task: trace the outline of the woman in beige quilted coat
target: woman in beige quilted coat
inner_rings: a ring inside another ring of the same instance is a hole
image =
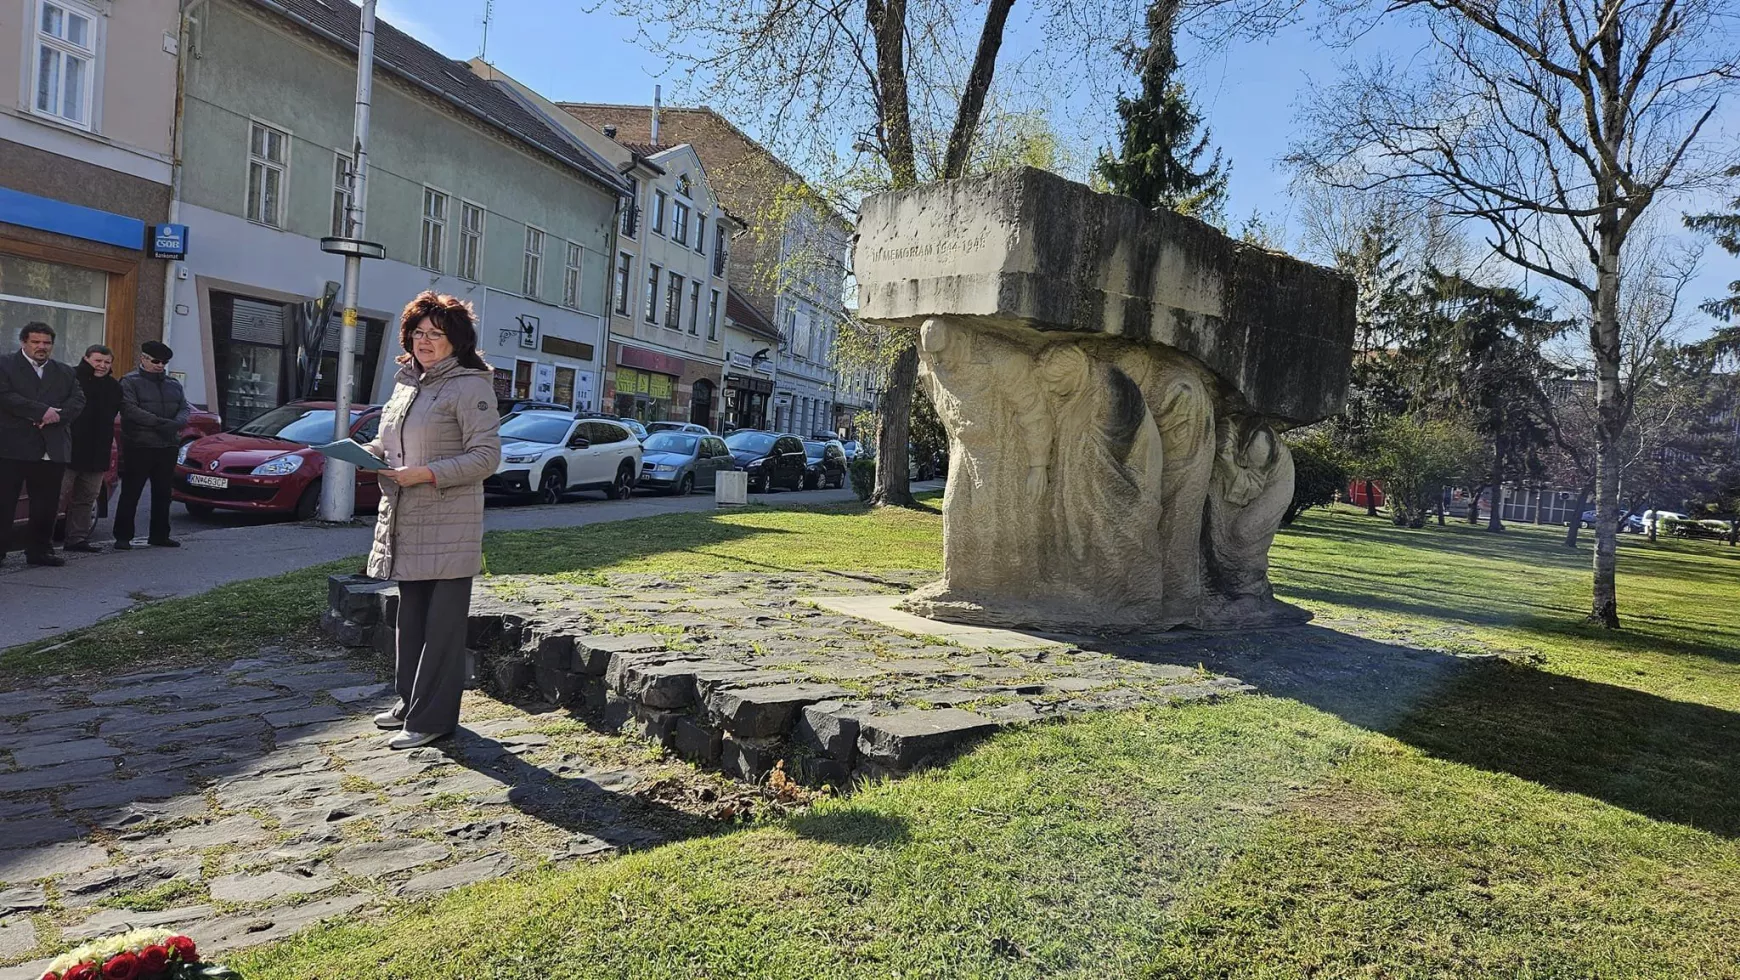
[[[367,571],[372,577],[397,580],[400,594],[396,627],[396,685],[399,704],[374,718],[378,727],[401,730],[387,743],[394,749],[414,748],[451,734],[457,726],[467,670],[465,645],[472,580],[482,569],[483,481],[496,470],[501,454],[491,369],[478,354],[472,308],[461,299],[425,290],[404,307],[399,337],[404,350],[393,394],[383,410],[379,434],[368,448],[391,467],[379,472],[382,497]]]

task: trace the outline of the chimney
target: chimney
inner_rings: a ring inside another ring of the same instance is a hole
[[[660,122],[659,118],[661,105],[661,86],[656,84],[652,110],[650,133],[650,143],[655,146],[659,146],[659,130]]]
[[[614,140],[617,136],[617,127],[614,125],[605,125],[603,128],[603,132],[606,137]]]

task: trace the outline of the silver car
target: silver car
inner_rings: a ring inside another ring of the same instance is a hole
[[[679,495],[687,495],[697,488],[713,489],[718,472],[735,470],[735,460],[722,438],[682,431],[657,431],[650,434],[644,443],[639,486]]]

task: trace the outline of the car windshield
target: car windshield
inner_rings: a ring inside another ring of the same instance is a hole
[[[333,441],[334,409],[316,409],[294,404],[279,407],[248,422],[236,430],[237,434],[275,438],[307,445],[324,444]],[[350,418],[353,424],[362,413],[353,411]]]
[[[694,455],[698,441],[697,436],[668,431],[660,431],[652,434],[643,445],[647,452],[664,452],[682,455]]]
[[[650,432],[673,431],[680,431],[683,427],[683,423],[667,421],[660,421],[647,424],[646,428]]]
[[[516,441],[547,444],[558,444],[564,441],[573,419],[550,413],[534,412],[509,416],[500,426],[500,436],[503,441]]]
[[[808,441],[804,443],[805,451],[808,456],[819,457],[824,454],[825,446],[824,442],[814,441]]]
[[[727,446],[733,450],[740,450],[761,453],[767,452],[772,446],[776,437],[768,433],[751,431],[734,433],[726,438]]]

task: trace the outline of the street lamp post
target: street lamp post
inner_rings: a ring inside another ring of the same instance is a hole
[[[359,27],[352,164],[349,176],[350,193],[345,212],[345,235],[321,239],[322,251],[344,256],[340,345],[338,355],[335,399],[334,442],[349,437],[358,317],[357,310],[362,258],[384,258],[384,246],[364,240],[367,179],[367,143],[369,128],[375,34],[376,0],[362,0]],[[330,458],[325,461],[320,511],[322,520],[341,523],[351,519],[354,508],[355,476],[353,464]]]

